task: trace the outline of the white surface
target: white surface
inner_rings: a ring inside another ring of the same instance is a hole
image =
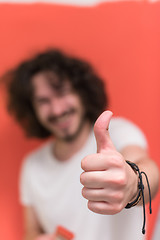
[[[85,6],[89,6],[96,5],[100,3],[107,2],[136,2],[147,1],[145,0],[0,0],[0,3],[38,3],[36,2],[43,3],[41,2],[46,3],[52,3],[68,5],[72,5]],[[160,0],[158,0],[147,0],[150,2],[156,2]]]
[[[153,238],[152,240],[159,240],[160,238],[160,206],[159,208],[159,212],[155,226],[155,228]]]

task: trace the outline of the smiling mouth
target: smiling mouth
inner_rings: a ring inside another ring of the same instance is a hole
[[[67,123],[68,117],[69,117],[75,113],[76,111],[75,109],[71,109],[71,110],[65,112],[58,116],[51,116],[48,118],[48,122],[54,124],[58,125],[62,125],[66,123]]]
[[[66,116],[65,116],[61,118],[57,119],[57,121],[52,124],[55,124],[56,127],[63,129],[65,129],[69,127],[71,123],[70,120],[70,115]]]

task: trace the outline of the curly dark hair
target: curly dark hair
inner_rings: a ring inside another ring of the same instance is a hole
[[[9,112],[13,115],[23,128],[28,136],[33,137],[44,138],[48,137],[53,134],[42,126],[39,121],[35,113],[32,102],[33,91],[31,78],[36,74],[43,72],[50,72],[57,76],[60,81],[67,79],[71,84],[71,85],[80,97],[85,108],[86,112],[86,116],[89,121],[93,124],[99,115],[104,111],[107,106],[108,102],[107,96],[106,96],[104,83],[101,78],[96,75],[92,67],[86,62],[77,58],[68,55],[63,53],[59,50],[55,49],[51,49],[41,53],[37,55],[33,58],[25,61],[16,68],[8,73],[9,80],[8,85],[8,108]]]

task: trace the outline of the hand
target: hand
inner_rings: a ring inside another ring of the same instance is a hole
[[[84,198],[88,199],[88,207],[91,211],[102,214],[115,214],[119,212],[136,196],[137,192],[137,185],[138,177],[126,162],[124,158],[115,148],[110,137],[108,130],[109,123],[112,116],[112,112],[108,111],[104,111],[97,120],[94,127],[94,131],[96,139],[97,145],[97,153],[95,154],[89,155],[84,158],[81,163],[82,169],[85,171],[81,174],[80,181],[84,186],[82,190],[82,194]]]
[[[34,239],[36,240],[54,240],[54,235],[52,234],[53,235],[47,234],[41,234],[43,235],[39,235],[39,236]]]

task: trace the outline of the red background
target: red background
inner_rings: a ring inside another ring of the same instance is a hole
[[[105,3],[95,7],[89,8],[53,5],[47,4],[31,4],[27,5],[23,4],[0,4],[0,76],[9,69],[17,65],[20,61],[41,50],[51,47],[57,47],[75,55],[82,57],[91,62],[107,83],[107,88],[110,98],[110,109],[117,115],[121,115],[132,120],[140,126],[145,133],[149,143],[149,149],[151,157],[160,165],[159,158],[160,155],[159,140],[160,129],[159,128],[160,117],[159,104],[160,72],[159,68],[160,58],[160,3],[151,4],[143,2],[143,3],[126,2],[124,3]],[[1,84],[0,97],[0,187],[0,239],[15,240],[21,240],[23,231],[22,222],[21,208],[18,201],[18,187],[19,171],[22,159],[27,152],[41,143],[37,140],[32,140],[26,139],[22,130],[6,112],[5,103],[5,92]],[[147,236],[151,239],[158,208],[158,195],[153,202],[153,215],[148,217],[148,224],[149,228]]]

